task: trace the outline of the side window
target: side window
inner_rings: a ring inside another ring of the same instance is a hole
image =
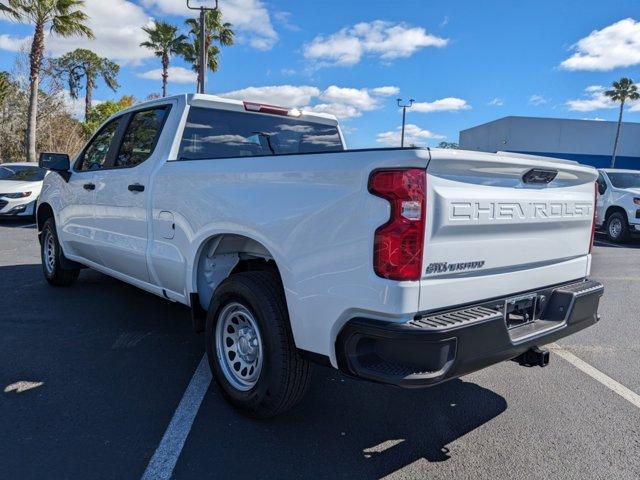
[[[597,181],[599,194],[601,195],[605,193],[607,188],[606,182],[601,172],[599,175]]]
[[[149,110],[140,111],[134,114],[124,134],[122,143],[115,160],[114,167],[133,167],[145,161],[152,154],[163,125],[165,116],[168,109],[166,107]]]
[[[103,127],[97,135],[93,139],[85,149],[79,164],[76,170],[83,171],[89,171],[101,169],[105,164],[110,147],[117,131],[121,119],[117,118],[112,121]]]

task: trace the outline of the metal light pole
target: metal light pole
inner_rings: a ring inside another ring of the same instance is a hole
[[[414,102],[414,99],[410,99],[408,104],[402,104],[402,99],[397,99],[397,105],[403,109],[402,125],[401,140],[401,148],[404,148],[405,124],[406,122],[406,112],[407,108],[411,108]]]
[[[199,6],[191,6],[191,0],[187,0],[187,7],[192,10],[200,10],[200,15],[199,19],[200,23],[200,42],[198,82],[198,93],[205,93],[205,83],[207,68],[207,63],[206,32],[205,27],[206,17],[205,15],[206,11],[216,11],[219,7],[218,0],[215,0],[215,7],[206,7],[204,3]]]

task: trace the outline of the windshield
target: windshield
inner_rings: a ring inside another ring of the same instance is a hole
[[[178,158],[184,160],[291,154],[340,151],[344,149],[337,127],[333,125],[327,125],[286,117],[192,107],[189,112],[180,147]]]
[[[46,172],[42,169],[36,166],[14,165],[6,165],[0,165],[0,180],[21,181],[38,181],[43,180]]]
[[[606,172],[613,186],[616,188],[626,189],[631,188],[640,188],[640,173],[622,172]]]

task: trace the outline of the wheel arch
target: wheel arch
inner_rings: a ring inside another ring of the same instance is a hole
[[[603,225],[607,225],[606,224],[610,216],[614,213],[618,212],[622,214],[628,223],[628,219],[626,210],[622,207],[618,205],[612,205],[607,208]]]
[[[192,263],[193,267],[191,278],[191,291],[197,293],[198,300],[202,309],[207,310],[214,292],[218,285],[232,274],[241,271],[264,270],[270,270],[276,273],[282,285],[283,282],[280,267],[276,259],[269,249],[261,242],[244,234],[232,233],[218,233],[208,237],[201,241]]]
[[[37,228],[38,232],[42,231],[45,222],[50,218],[55,218],[53,209],[49,203],[43,202],[45,203],[40,203],[37,207],[36,216],[36,220]]]

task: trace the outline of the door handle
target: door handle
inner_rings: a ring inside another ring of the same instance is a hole
[[[83,188],[90,191],[95,189],[95,184],[91,183],[87,183],[83,185]]]
[[[145,186],[140,184],[132,184],[128,186],[128,190],[132,192],[142,192],[145,190]]]

